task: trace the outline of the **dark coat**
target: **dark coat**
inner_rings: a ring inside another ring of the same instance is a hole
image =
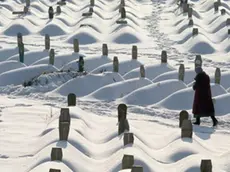
[[[193,90],[195,90],[194,100],[193,105],[193,111],[194,117],[203,117],[214,116],[215,111],[214,108],[211,91],[210,84],[210,79],[208,75],[204,72],[200,72],[202,73],[197,74],[195,78],[195,83],[193,86]]]

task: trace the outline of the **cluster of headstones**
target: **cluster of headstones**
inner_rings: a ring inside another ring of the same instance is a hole
[[[118,135],[124,134],[123,135],[123,143],[125,148],[128,144],[129,146],[134,144],[134,134],[128,131],[130,130],[129,124],[127,118],[127,106],[124,104],[119,104],[118,109]],[[62,141],[68,141],[68,137],[70,129],[70,124],[71,120],[70,115],[69,108],[61,108],[61,110],[59,118],[59,140]],[[191,120],[189,120],[189,115],[187,111],[183,110],[182,110],[179,115],[179,126],[181,129],[181,138],[188,138],[192,139],[193,133],[193,128]],[[122,169],[131,169],[131,172],[143,172],[143,167],[138,165],[134,165],[134,156],[129,154],[124,154],[122,160]],[[62,149],[63,148],[53,147],[51,153],[51,161],[62,161],[63,156]],[[201,162],[200,166],[200,170],[203,172],[212,172],[212,161],[209,159],[202,159]],[[70,94],[69,94],[67,98],[68,106],[76,106],[76,96],[72,93]],[[49,172],[61,172],[61,170],[60,169],[56,169],[50,168]]]
[[[191,138],[192,140],[193,130],[193,126],[191,120],[189,120],[189,115],[187,111],[183,110],[182,110],[179,115],[179,126],[181,129],[181,138]],[[212,172],[212,163],[211,159],[202,159],[201,162],[200,167],[200,171],[203,172]]]
[[[187,13],[188,15],[189,23],[188,21],[188,26],[193,27],[194,23],[192,17],[193,12],[193,8],[189,6],[191,5],[187,3],[189,2],[187,1],[185,1],[181,0],[180,7],[181,8],[182,8],[183,13]],[[219,8],[221,5],[221,1],[219,0],[216,1],[218,2],[214,2],[214,11],[216,14],[219,10]],[[193,37],[194,36],[198,35],[198,28],[193,28],[192,33]],[[227,27],[230,26],[230,19],[229,17],[226,21],[226,25]],[[221,10],[221,15],[225,15],[226,14],[226,10],[225,9],[221,9],[220,12]],[[228,29],[228,35],[230,35],[230,29]]]
[[[58,6],[56,8],[56,12],[54,12],[54,10],[52,6],[49,7],[48,11],[49,19],[53,19],[55,13],[56,14],[58,15],[61,14],[61,6],[66,5],[66,0],[59,0],[61,1],[57,2]]]
[[[184,64],[180,64],[179,70],[178,74],[179,72],[178,78],[179,80],[184,81],[185,69]],[[221,73],[220,68],[217,67],[215,71],[215,84],[220,84],[221,78]],[[201,55],[196,55],[195,62],[194,61],[195,67],[195,68],[199,66],[202,67],[202,60]]]

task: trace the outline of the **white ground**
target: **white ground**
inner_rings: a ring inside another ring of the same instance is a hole
[[[51,168],[60,169],[65,172],[89,172],[96,171],[105,172],[109,171],[116,172],[120,170],[123,154],[134,154],[136,165],[142,165],[145,172],[198,172],[201,159],[212,159],[213,171],[224,172],[230,172],[230,104],[230,44],[227,32],[230,26],[225,26],[226,19],[230,17],[230,0],[222,0],[222,8],[226,9],[226,16],[221,16],[220,12],[214,13],[213,0],[189,1],[193,7],[193,13],[194,27],[199,28],[199,35],[192,38],[192,28],[187,27],[188,17],[181,12],[176,3],[171,0],[158,1],[134,0],[125,1],[128,25],[119,25],[115,23],[120,17],[118,9],[120,0],[109,1],[105,0],[95,1],[94,13],[92,17],[86,18],[82,17],[82,13],[87,12],[89,7],[89,1],[69,0],[66,6],[62,6],[62,13],[49,20],[47,12],[50,5],[56,10],[57,0],[32,0],[28,15],[12,15],[12,11],[22,10],[25,2],[20,0],[14,1],[6,0],[0,3],[0,168],[0,172],[34,172],[47,171]],[[193,126],[193,139],[180,139],[181,130],[178,126],[179,111],[187,110],[192,118],[191,110],[194,92],[191,87],[195,76],[194,67],[195,54],[202,54],[203,68],[210,76],[215,109],[219,124],[217,128],[213,128],[210,118],[202,118],[201,126]],[[61,107],[66,107],[66,96],[70,93],[75,93],[77,97],[77,107],[70,108],[71,116],[71,128],[68,143],[59,141],[58,134],[58,119]],[[117,137],[117,107],[119,103],[126,103],[128,107],[128,118],[130,126],[130,132],[134,133],[135,143],[130,147],[123,147],[123,135]],[[44,50],[44,36],[47,32],[51,37],[51,47],[55,49],[55,66],[49,65],[49,52]],[[25,64],[19,63],[16,34],[20,31],[23,35],[23,41],[25,45]],[[51,147],[63,147],[63,162],[50,162]],[[76,76],[77,64],[79,55],[84,55],[86,75]],[[216,66],[221,69],[222,77],[220,85],[214,83],[214,74]],[[185,78],[184,82],[178,80],[178,68],[182,62],[185,66]],[[112,62],[114,56],[118,57],[120,62],[119,73],[113,73]],[[162,50],[166,50],[168,55],[168,64],[160,64],[160,55]],[[131,49],[133,45],[138,45],[138,60],[131,60]],[[80,53],[74,53],[72,43],[74,38],[78,38],[80,43]],[[108,43],[109,56],[102,56],[102,43]],[[141,78],[139,72],[140,64],[144,64],[146,71],[146,78]],[[33,80],[33,86],[23,87],[21,84]],[[81,24],[90,24],[92,27],[80,27]]]

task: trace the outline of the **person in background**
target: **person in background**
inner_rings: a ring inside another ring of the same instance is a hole
[[[195,119],[196,117],[196,122],[193,123],[196,125],[200,125],[200,118],[203,117],[208,117],[210,116],[213,122],[213,126],[216,126],[218,123],[217,119],[215,117],[215,112],[213,103],[212,98],[210,83],[210,79],[208,75],[205,73],[201,67],[196,67],[195,70],[196,73],[195,82],[193,86],[193,90],[195,91],[192,114],[193,112]]]

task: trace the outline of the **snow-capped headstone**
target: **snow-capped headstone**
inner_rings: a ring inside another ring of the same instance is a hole
[[[181,130],[181,138],[192,138],[193,130],[193,128],[191,120],[183,120]]]
[[[117,56],[115,56],[113,60],[113,72],[119,72],[119,62]]]
[[[221,15],[225,15],[226,14],[226,10],[225,9],[221,9]]]
[[[229,26],[230,24],[230,18],[227,18],[226,22],[226,26]]]
[[[50,49],[49,56],[49,63],[50,65],[54,65],[55,54],[54,49]]]
[[[30,5],[30,0],[26,0],[26,6],[29,7]]]
[[[190,19],[188,25],[189,26],[193,26],[194,22],[193,24],[193,19]]]
[[[179,73],[178,75],[178,79],[182,81],[184,81],[184,79],[185,69],[184,64],[180,64],[179,70],[178,74]]]
[[[131,172],[143,172],[143,167],[138,165],[133,165],[131,169]]]
[[[107,44],[103,44],[102,47],[102,55],[104,56],[108,56],[108,48]]]
[[[228,29],[228,35],[230,35],[230,29]]]
[[[120,122],[120,120],[123,116],[125,120],[127,117],[127,108],[126,104],[119,104],[117,109],[118,113],[118,122]]]
[[[202,67],[202,60],[201,55],[196,55],[194,65],[195,63],[195,68],[198,67]]]
[[[61,14],[61,7],[59,6],[56,7],[56,12],[57,14]]]
[[[214,11],[217,12],[218,12],[219,8],[219,3],[218,2],[214,2]]]
[[[122,159],[122,169],[128,169],[132,168],[132,167],[134,163],[134,156],[132,155],[127,155],[125,153]]]
[[[54,13],[53,7],[49,7],[48,13],[49,15],[49,19],[53,19]]]
[[[126,18],[126,11],[124,7],[122,7],[121,10],[121,17],[122,19]]]
[[[45,34],[45,50],[49,50],[50,48],[50,36],[47,34]]]
[[[70,126],[70,119],[69,108],[61,108],[61,113],[59,117],[59,140],[63,140],[67,141],[68,139],[69,132]]]
[[[23,37],[21,33],[19,33],[21,32],[17,33],[17,42],[19,48],[19,45],[23,43]]]
[[[203,159],[201,160],[200,171],[203,172],[212,172],[212,163],[210,159]]]
[[[68,106],[76,106],[76,95],[74,93],[70,93],[69,95],[68,93]]]
[[[74,39],[73,43],[74,45],[74,52],[77,53],[79,52],[79,43],[78,39]]]
[[[193,9],[191,8],[189,8],[188,11],[188,18],[192,18]]]
[[[133,144],[134,142],[134,138],[133,133],[132,133],[126,132],[128,133],[124,133],[123,142],[124,142],[124,146],[128,145],[129,144]]]
[[[161,63],[167,63],[167,51],[163,50],[161,53]]]
[[[221,77],[221,73],[220,68],[216,68],[215,73],[215,82],[216,84],[220,84]]]
[[[50,167],[49,172],[61,172],[61,170],[59,169],[55,169],[51,168]]]
[[[19,61],[22,63],[24,63],[24,43],[20,43],[22,44],[19,44]]]
[[[140,68],[140,74],[141,78],[145,78],[145,70],[144,65],[141,65]]]
[[[132,59],[136,60],[138,56],[138,51],[137,46],[133,45],[135,46],[132,46]]]
[[[51,153],[51,161],[62,161],[63,153],[62,152],[62,148],[52,148]]]
[[[180,129],[184,120],[188,120],[189,116],[188,112],[184,110],[182,110],[179,115],[179,125]]]
[[[193,28],[192,35],[194,36],[198,35],[198,28]]]

